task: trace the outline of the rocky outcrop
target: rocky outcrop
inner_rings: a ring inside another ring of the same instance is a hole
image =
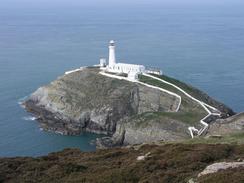
[[[24,103],[27,110],[37,116],[42,128],[66,135],[78,135],[84,131],[107,135],[107,137],[96,140],[99,147],[107,147],[120,146],[124,144],[134,144],[159,140],[170,141],[181,139],[189,138],[187,127],[193,123],[198,123],[201,118],[207,113],[200,107],[188,100],[182,102],[182,109],[179,113],[175,113],[180,101],[177,97],[162,91],[136,83],[107,77],[99,74],[99,68],[86,68],[60,77],[46,86],[41,87],[30,96]],[[232,111],[220,103],[221,109],[231,115]],[[211,100],[208,96],[206,100]],[[199,96],[204,98],[205,96]],[[153,115],[147,115],[148,113]]]
[[[187,131],[188,125],[178,120],[173,119],[165,117],[158,117],[154,118],[152,117],[146,118],[144,114],[118,123],[116,127],[116,131],[111,140],[116,143],[114,146],[120,144],[121,144],[121,139],[123,139],[123,144],[126,145],[132,144],[149,143],[154,142],[159,140],[164,141],[172,141],[185,139],[189,138],[188,132]],[[103,146],[98,146],[101,147],[105,147],[109,146],[105,143],[109,142],[108,139],[104,142]]]
[[[86,131],[111,135],[116,131],[116,123],[120,120],[137,114],[141,114],[145,112],[152,111],[156,112],[165,111],[170,112],[175,111],[179,103],[179,99],[173,96],[155,89],[144,86],[126,81],[109,78],[99,74],[97,69],[87,69],[89,68],[60,77],[55,81],[48,85],[40,88],[30,96],[30,97],[24,104],[27,110],[37,115],[42,127],[45,129],[55,131],[69,135],[74,135],[78,134],[82,131]]]
[[[218,162],[220,163],[215,163],[206,167],[202,172],[198,174],[198,177],[200,177],[204,175],[211,174],[215,173],[221,170],[231,169],[240,167],[244,167],[244,162]]]
[[[215,122],[211,124],[209,129],[208,131],[208,135],[226,135],[235,133],[239,133],[244,132],[244,113],[240,113],[225,119],[219,119],[215,121]]]

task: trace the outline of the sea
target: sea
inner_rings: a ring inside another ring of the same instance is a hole
[[[27,156],[38,156],[43,155],[66,148],[78,148],[84,151],[94,151],[95,147],[93,142],[99,135],[85,133],[78,136],[64,136],[42,130],[33,116],[25,111],[20,103],[39,87],[48,84],[66,71],[83,66],[98,64],[100,57],[108,58],[108,42],[113,38],[116,42],[117,61],[144,65],[163,69],[164,74],[171,76],[190,84],[204,91],[214,98],[224,103],[237,112],[244,111],[244,2],[235,0],[231,1],[224,0],[220,1],[215,0],[209,1],[172,0],[132,1],[99,1],[92,0],[88,2],[73,0],[67,1],[63,0],[57,1],[1,0],[0,11],[0,157]]]

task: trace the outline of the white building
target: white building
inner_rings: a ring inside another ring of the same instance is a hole
[[[100,60],[100,67],[106,67],[106,59],[102,58]]]
[[[160,75],[164,74],[162,72],[162,70],[155,68],[147,68],[146,71],[147,74],[151,74]]]
[[[108,65],[106,65],[106,59],[102,58],[101,60],[100,58],[100,67],[105,69],[106,71],[116,73],[123,73],[128,74],[128,78],[132,79],[133,80],[138,78],[138,74],[144,73],[147,72],[147,71],[145,67],[146,66],[133,64],[121,63],[116,63],[115,47],[115,43],[112,39],[109,44],[109,58]]]

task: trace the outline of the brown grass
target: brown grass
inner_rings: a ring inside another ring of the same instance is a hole
[[[217,145],[197,144],[167,144],[162,146],[152,145],[144,145],[138,149],[133,147],[129,148],[119,148],[104,150],[99,150],[95,152],[85,153],[75,149],[67,149],[63,151],[49,154],[48,156],[37,158],[0,158],[0,182],[86,182],[114,182],[118,183],[127,182],[187,182],[190,178],[194,177],[208,165],[215,162],[226,161],[234,161],[244,157],[244,145],[233,145],[221,144]],[[241,181],[244,177],[243,170],[240,170],[240,173],[236,172],[231,177]],[[151,155],[144,161],[137,161],[136,158],[151,151]],[[212,176],[201,178],[202,183],[207,181],[216,179]],[[226,179],[217,179],[223,183]],[[228,170],[227,173],[231,174],[232,170]],[[222,176],[221,172],[215,175]]]

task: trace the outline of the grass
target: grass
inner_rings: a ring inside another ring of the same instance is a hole
[[[181,96],[182,100],[182,104],[183,102],[185,105],[185,107],[190,108],[195,105],[199,105],[198,103],[192,100],[180,91],[174,87],[160,81],[149,77],[148,76],[140,75],[139,76],[139,81],[155,86],[160,87],[160,88],[168,90],[177,94]]]
[[[207,94],[188,84],[182,82],[178,80],[165,75],[159,75],[151,74],[152,76],[157,77],[171,83],[176,85],[177,86],[181,88],[189,94],[195,98],[204,102],[207,103],[209,102],[207,98],[208,97]]]
[[[182,101],[179,112],[177,113],[163,113],[160,115],[170,117],[177,120],[181,119],[184,123],[185,122],[189,124],[193,124],[200,121],[203,117],[207,115],[207,113],[203,108],[202,106],[201,106],[196,102],[190,99],[184,94],[175,88],[174,87],[162,82],[149,77],[143,75],[139,75],[139,81],[155,86],[168,90],[177,94],[181,96],[182,100]],[[176,80],[175,80],[172,79],[176,85]],[[167,77],[165,76],[159,76],[162,77]],[[170,83],[169,77],[168,80]]]
[[[135,120],[139,122],[141,122],[137,124],[143,125],[145,123],[152,123],[149,121],[153,120],[157,119],[157,120],[162,122],[166,120],[168,119],[166,118],[172,119],[174,120],[183,122],[189,125],[192,125],[199,121],[196,120],[201,119],[204,114],[192,112],[155,112],[147,112],[140,115],[137,115],[132,118],[132,120]]]
[[[153,75],[155,77],[157,77],[171,83],[176,85],[184,90],[188,93],[194,94],[196,89],[189,85],[178,80],[165,75],[160,75],[150,74]]]
[[[171,86],[160,81],[149,77],[148,76],[140,75],[138,77],[141,82],[149,84],[155,86],[165,89],[178,94],[178,95],[182,95],[182,92],[181,92],[172,86]]]
[[[240,132],[242,133],[235,133],[228,135],[216,137],[212,136],[208,137],[196,137],[193,139],[186,140],[181,143],[188,144],[244,144],[244,132]],[[173,143],[175,143],[174,141]]]

